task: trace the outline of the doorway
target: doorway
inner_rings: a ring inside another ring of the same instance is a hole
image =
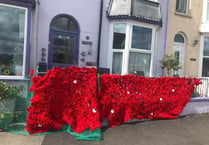
[[[48,61],[48,69],[50,69],[57,66],[62,67],[77,66],[78,64],[78,55],[79,29],[77,21],[72,17],[67,15],[57,15],[52,21],[50,27],[49,42]]]
[[[181,68],[175,71],[174,74],[181,77],[184,76],[184,67],[185,51],[185,40],[183,35],[181,34],[176,34],[174,39],[173,52],[174,55],[178,61],[181,67]]]

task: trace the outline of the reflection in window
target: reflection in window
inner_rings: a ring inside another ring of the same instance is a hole
[[[112,69],[112,74],[121,74],[122,70],[122,53],[120,52],[114,52],[113,54]]]
[[[69,18],[67,17],[59,17],[57,18],[56,18],[53,20],[51,25],[51,29],[55,30],[68,31],[78,31],[77,25]]]
[[[124,49],[125,47],[125,43],[126,29],[126,24],[118,24],[114,25],[113,40],[113,48],[116,49]]]
[[[131,47],[134,48],[147,50],[151,50],[151,43],[152,33],[152,29],[143,27],[135,26],[133,26],[132,39]]]
[[[188,0],[176,0],[176,12],[177,12],[185,14],[187,13],[187,10]]]
[[[203,56],[209,56],[209,37],[205,37],[204,39],[204,43]]]
[[[25,35],[25,21],[26,9],[22,8],[18,8],[2,5],[0,5],[0,75],[21,76],[23,75],[23,61],[24,55]]]
[[[209,77],[209,58],[203,58],[202,71],[202,76],[205,77]]]
[[[74,37],[67,36],[63,35],[57,35],[59,36],[55,36],[53,44],[53,63],[58,63],[69,64],[73,64],[73,55],[74,41]]]

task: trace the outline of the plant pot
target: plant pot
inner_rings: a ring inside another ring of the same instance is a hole
[[[10,124],[13,120],[13,115],[15,110],[16,98],[11,98],[13,99],[5,99],[0,101],[0,114],[3,113],[8,113],[12,115],[6,116],[4,118],[0,118],[0,128],[4,128],[2,129],[7,130]]]
[[[11,98],[13,99],[5,99],[0,101],[0,113],[9,113],[13,114],[15,110],[16,98]]]
[[[13,116],[9,116],[5,118],[0,118],[0,128],[5,129],[3,130],[8,130],[9,126],[13,120]]]

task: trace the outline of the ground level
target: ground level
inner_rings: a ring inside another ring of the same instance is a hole
[[[197,115],[188,116],[175,120],[169,120],[149,121],[141,122],[133,124],[127,124],[119,126],[119,127],[103,129],[102,136],[102,141],[76,141],[74,137],[67,133],[61,133],[43,136],[28,136],[14,135],[10,133],[0,132],[0,144],[3,145],[57,145],[90,145],[88,144],[95,145],[154,145],[152,144],[161,145],[208,145],[209,141],[209,114],[201,114]]]

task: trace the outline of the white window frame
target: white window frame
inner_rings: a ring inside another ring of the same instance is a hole
[[[178,14],[183,15],[188,15],[188,10],[189,12],[188,8],[189,10],[189,4],[191,4],[191,1],[190,3],[191,0],[185,0],[187,1],[186,6],[186,12],[185,13],[181,12],[178,12],[176,9],[176,7],[175,8],[175,12]],[[177,2],[176,0],[176,5],[174,6],[178,5],[177,4]],[[190,7],[191,9],[191,6]]]
[[[204,53],[204,41],[205,37],[209,37],[209,35],[203,35],[205,36],[201,36],[200,50],[200,55],[199,59],[200,57],[199,64],[199,72],[198,77],[201,78],[209,78],[209,77],[203,77],[202,74],[203,62],[203,58],[209,58],[209,56],[204,56],[203,51]]]
[[[207,21],[207,10],[209,9],[208,6],[209,0],[203,0],[203,6],[202,19],[203,22],[209,22],[209,18]],[[208,15],[209,15],[209,14],[208,13]]]
[[[112,69],[113,53],[116,52],[121,52],[123,53],[122,64],[122,71],[121,75],[129,74],[128,73],[128,68],[129,56],[129,52],[135,52],[139,53],[150,54],[150,68],[149,77],[152,77],[153,75],[153,71],[154,51],[154,47],[156,43],[156,26],[153,26],[149,24],[144,24],[139,22],[139,23],[131,21],[115,21],[110,24],[110,30],[109,45],[108,66],[110,69],[110,73],[112,73]],[[152,29],[151,48],[151,50],[136,49],[132,48],[131,49],[132,34],[132,30],[133,26],[137,26],[141,27],[148,28]],[[116,24],[125,24],[127,25],[126,30],[125,44],[125,48],[123,49],[113,49],[113,39],[114,25]]]
[[[20,76],[16,76],[4,75],[0,75],[0,79],[5,80],[3,79],[8,80],[17,80],[21,79],[21,80],[25,78],[26,70],[26,56],[27,40],[27,34],[28,22],[27,24],[28,20],[28,8],[24,7],[17,6],[5,4],[0,4],[0,6],[2,6],[14,8],[25,10],[25,21],[24,36],[24,41],[23,56],[23,60],[22,71],[22,75]]]

